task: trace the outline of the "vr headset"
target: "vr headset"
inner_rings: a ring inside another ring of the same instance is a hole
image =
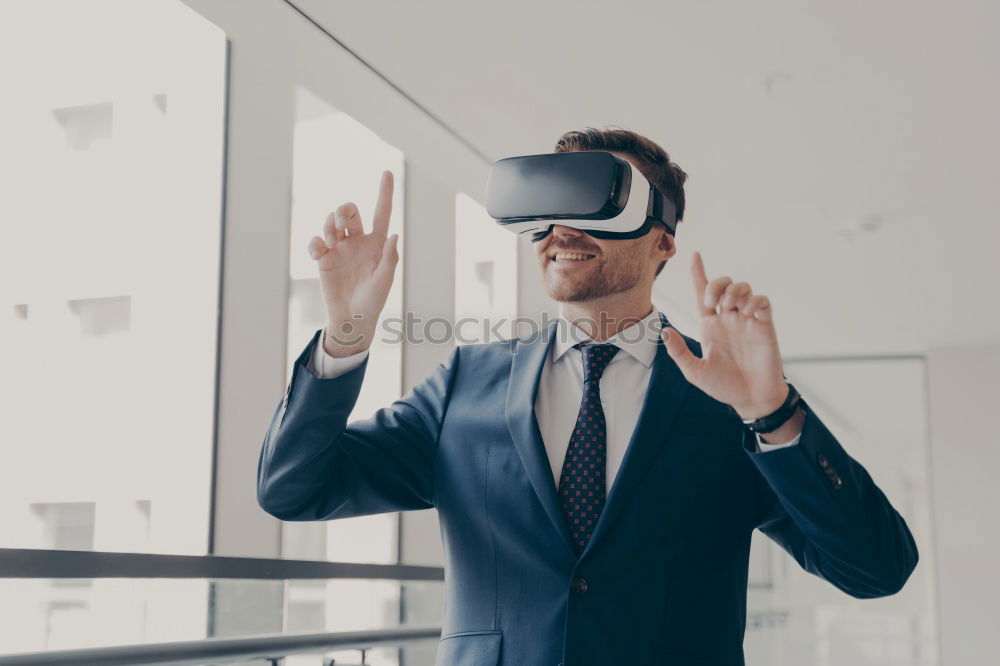
[[[596,238],[607,239],[624,239],[641,237],[650,231],[656,222],[663,223],[672,235],[676,229],[676,206],[626,160],[606,151],[582,151],[521,156],[502,159],[494,164],[489,175],[486,191],[486,208],[489,215],[505,229],[518,234],[529,234],[535,243],[548,235],[555,223],[576,228]]]

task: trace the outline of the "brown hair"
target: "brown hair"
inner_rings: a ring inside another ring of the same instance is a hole
[[[679,223],[683,217],[685,205],[684,184],[688,176],[677,164],[673,163],[665,150],[650,139],[622,128],[609,128],[601,130],[589,127],[582,130],[565,132],[557,141],[554,152],[559,153],[592,150],[599,150],[621,152],[632,157],[643,176],[675,204],[676,212],[676,219]],[[654,274],[658,276],[667,261],[662,261]]]

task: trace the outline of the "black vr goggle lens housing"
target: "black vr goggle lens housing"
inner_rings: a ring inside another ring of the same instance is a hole
[[[486,212],[505,229],[518,234],[530,234],[533,241],[544,239],[556,223],[579,229],[596,238],[609,239],[625,239],[643,236],[659,221],[673,235],[676,231],[676,209],[673,203],[626,160],[606,151],[581,151],[520,156],[501,159],[494,164],[489,175],[486,191]]]

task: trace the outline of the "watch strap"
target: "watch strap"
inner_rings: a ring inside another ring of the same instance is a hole
[[[772,413],[756,419],[741,419],[744,425],[753,432],[760,434],[765,434],[776,430],[793,416],[800,400],[801,396],[792,384],[786,380],[789,390],[787,397],[781,406]]]

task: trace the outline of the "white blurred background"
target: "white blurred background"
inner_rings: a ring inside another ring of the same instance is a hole
[[[692,249],[701,251],[710,277],[730,275],[771,298],[788,374],[852,455],[863,463],[913,530],[921,561],[905,589],[890,598],[858,601],[803,571],[777,546],[755,533],[745,650],[748,664],[848,666],[989,664],[1000,584],[992,510],[1000,501],[1000,453],[990,418],[1000,395],[1000,316],[992,306],[997,279],[999,118],[1000,5],[983,0],[843,2],[521,2],[338,3],[321,0],[5,0],[0,6],[0,402],[5,429],[0,445],[0,547],[238,556],[441,566],[442,554],[433,510],[310,524],[280,523],[257,508],[254,482],[259,445],[295,360],[325,317],[306,243],[340,202],[355,201],[368,221],[383,168],[396,175],[393,230],[400,233],[402,260],[384,317],[506,318],[556,312],[539,285],[530,245],[498,230],[481,207],[488,168],[501,157],[551,151],[560,133],[586,127],[622,126],[656,140],[689,175],[677,254],[658,279],[653,300],[678,328],[697,337],[688,267]],[[0,653],[287,631],[338,631],[441,621],[441,585],[356,581],[243,582],[1,579]],[[449,352],[449,342],[376,342],[355,417],[366,416],[419,381]],[[434,645],[369,651],[371,665],[433,664]],[[319,664],[319,655],[287,660],[288,664]]]

